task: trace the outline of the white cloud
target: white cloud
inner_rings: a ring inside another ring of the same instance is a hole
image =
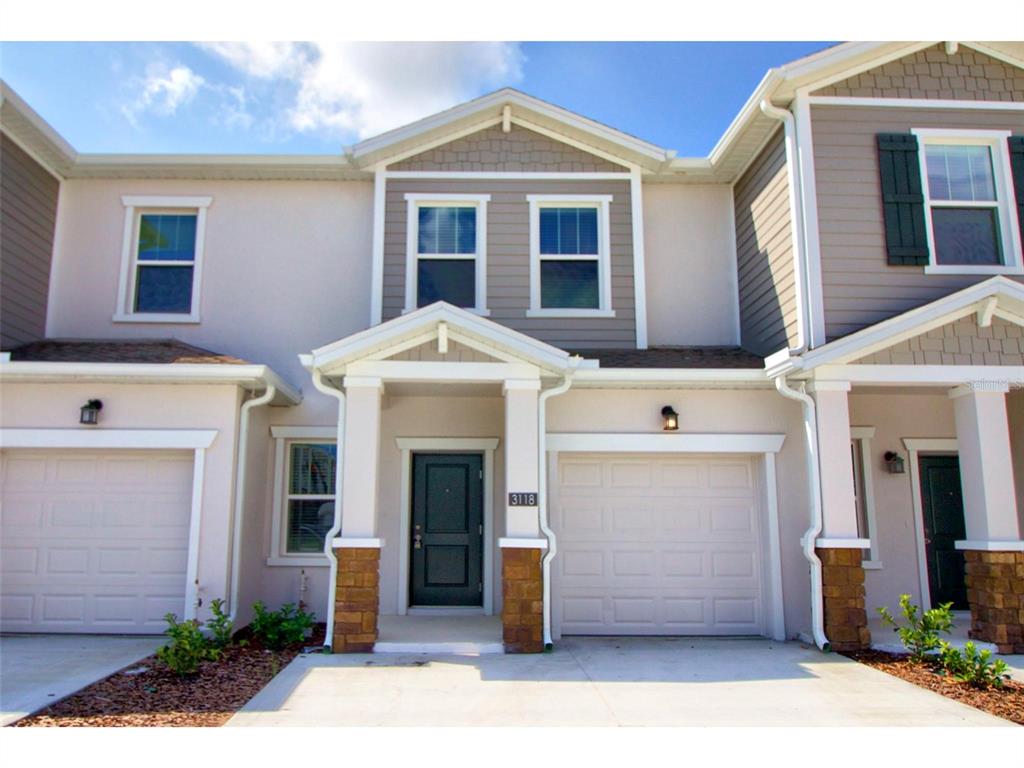
[[[278,113],[292,130],[324,133],[341,138],[355,136],[361,138],[383,132],[447,108],[492,89],[521,80],[523,58],[517,44],[486,42],[478,43],[210,43],[201,46],[247,76],[287,88],[287,98]]]
[[[206,82],[204,78],[186,66],[180,65],[170,68],[160,65],[151,68],[145,78],[141,80],[139,93],[131,103],[122,107],[122,112],[132,124],[136,124],[139,114],[149,111],[162,116],[169,116],[175,114],[178,108],[191,102]]]

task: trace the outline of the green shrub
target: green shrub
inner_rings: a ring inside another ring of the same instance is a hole
[[[1007,664],[1001,659],[992,661],[990,650],[978,650],[974,643],[969,641],[965,644],[963,652],[943,641],[940,659],[942,667],[957,679],[979,688],[995,687],[1002,688],[1004,679],[1007,674]]]
[[[232,645],[233,623],[223,610],[224,600],[219,598],[211,601],[210,607],[213,615],[206,623],[206,628],[213,645],[218,648],[225,648]]]
[[[301,642],[315,622],[315,615],[299,609],[292,603],[284,604],[279,611],[268,611],[263,603],[258,601],[253,607],[255,615],[251,625],[254,636],[266,647],[273,650],[280,650],[289,645]]]
[[[178,622],[176,614],[169,613],[164,616],[169,628],[164,632],[170,639],[169,643],[156,651],[157,658],[177,674],[183,676],[196,673],[202,661],[216,661],[220,656],[220,650],[212,645],[209,639],[202,633],[199,622],[195,620]]]
[[[909,626],[901,627],[886,607],[878,608],[879,613],[886,624],[892,625],[903,645],[910,653],[913,659],[918,662],[923,661],[928,653],[939,650],[942,646],[942,641],[939,636],[939,632],[949,633],[952,627],[952,603],[946,603],[924,612],[919,616],[920,608],[910,602],[910,594],[901,594],[900,599],[900,608]]]

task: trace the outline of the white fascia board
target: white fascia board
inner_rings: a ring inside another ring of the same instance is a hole
[[[5,107],[12,108],[36,135],[35,139],[49,145],[51,150],[67,165],[72,165],[78,157],[77,151],[4,81],[0,78],[0,111]],[[18,131],[10,131],[14,127],[4,124],[4,129],[17,136]],[[67,169],[53,168],[57,173]],[[17,137],[25,141],[25,137]]]
[[[302,401],[302,391],[293,387],[266,365],[97,363],[34,361],[0,362],[0,382],[37,381],[67,382],[72,381],[105,381],[125,383],[154,384],[182,383],[189,384],[234,384],[250,388],[275,387],[281,404],[295,405]]]
[[[917,386],[954,387],[967,383],[1006,382],[1024,382],[1024,366],[976,365],[867,365],[826,365],[815,368],[813,374],[815,382],[824,381],[846,382],[855,385],[896,386]]]
[[[802,356],[804,368],[846,363],[890,346],[939,326],[955,321],[976,311],[978,304],[993,296],[997,297],[1001,304],[1006,301],[1012,303],[1008,309],[1012,315],[1018,304],[1024,307],[1024,286],[1003,276],[996,276],[920,307],[916,308],[827,344]]]
[[[407,338],[418,336],[437,327],[440,322],[448,323],[450,336],[453,330],[463,337],[476,340],[484,353],[490,347],[509,352],[525,361],[556,372],[565,371],[569,366],[569,353],[465,310],[443,302],[438,302],[314,350],[308,362],[310,366],[324,370],[340,368],[348,363],[400,344]]]
[[[743,383],[769,385],[770,382],[763,369],[662,368],[586,368],[580,367],[574,375],[574,386],[602,385],[621,386],[657,385],[728,384]]]
[[[786,439],[786,434],[673,433],[548,433],[546,437],[546,450],[554,452],[588,452],[697,453],[779,453]]]

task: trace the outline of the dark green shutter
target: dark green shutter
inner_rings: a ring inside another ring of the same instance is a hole
[[[1010,136],[1008,141],[1011,165],[1011,173],[1015,190],[1019,227],[1021,231],[1021,240],[1024,244],[1024,136]]]
[[[921,185],[920,162],[917,138],[912,134],[878,134],[877,140],[888,264],[897,266],[925,265],[929,263],[929,256],[925,222],[924,196]]]

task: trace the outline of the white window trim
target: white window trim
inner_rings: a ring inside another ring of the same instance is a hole
[[[296,426],[271,426],[271,434],[275,442],[274,465],[274,484],[272,525],[270,555],[267,560],[267,566],[314,567],[319,566],[326,567],[330,564],[326,554],[296,553],[288,553],[286,547],[287,486],[290,469],[290,453],[288,448],[291,443],[335,444],[337,438],[336,427]]]
[[[462,259],[475,261],[475,286],[476,306],[463,309],[487,317],[490,313],[487,307],[487,204],[490,200],[490,194],[420,193],[406,193],[404,197],[407,203],[405,301],[404,313],[412,312],[419,308],[417,292],[418,276],[418,262],[421,258],[444,259]],[[476,230],[476,253],[472,255],[466,254],[418,254],[418,208],[422,205],[437,207],[475,207],[477,211]]]
[[[573,195],[531,194],[526,196],[529,204],[530,236],[530,306],[526,313],[526,317],[569,318],[615,317],[615,313],[612,307],[610,257],[610,205],[613,199],[612,195]],[[598,209],[598,252],[596,259],[598,266],[599,294],[599,305],[598,309],[543,308],[541,300],[540,265],[542,259],[594,261],[595,257],[591,255],[554,255],[542,256],[540,252],[540,239],[539,216],[541,207],[590,207]]]
[[[864,538],[870,539],[869,558],[862,561],[862,568],[869,570],[880,570],[883,566],[880,556],[873,477],[873,472],[871,448],[871,441],[875,434],[875,427],[850,427],[851,440],[860,447],[859,456],[861,470],[863,499],[868,530],[864,532]]]
[[[207,210],[212,203],[213,198],[208,196],[122,196],[122,203],[125,208],[121,264],[118,288],[118,304],[113,318],[114,322],[155,323],[200,323],[200,295]],[[135,287],[137,276],[138,223],[142,214],[156,211],[175,213],[194,210],[197,214],[195,251],[192,263],[193,273],[190,313],[141,313],[134,310]]]
[[[1024,274],[1024,264],[1022,264],[1020,234],[1012,180],[1010,173],[1010,159],[1007,139],[1012,132],[999,130],[925,129],[914,128],[911,132],[917,137],[919,146],[919,168],[925,203],[925,220],[929,251],[929,263],[923,270],[928,274]],[[1000,244],[1004,265],[940,265],[936,263],[936,250],[931,211],[933,207],[993,207],[988,205],[973,205],[968,201],[932,201],[928,184],[925,146],[930,143],[982,145],[990,147],[996,193],[996,208],[1001,240]]]

